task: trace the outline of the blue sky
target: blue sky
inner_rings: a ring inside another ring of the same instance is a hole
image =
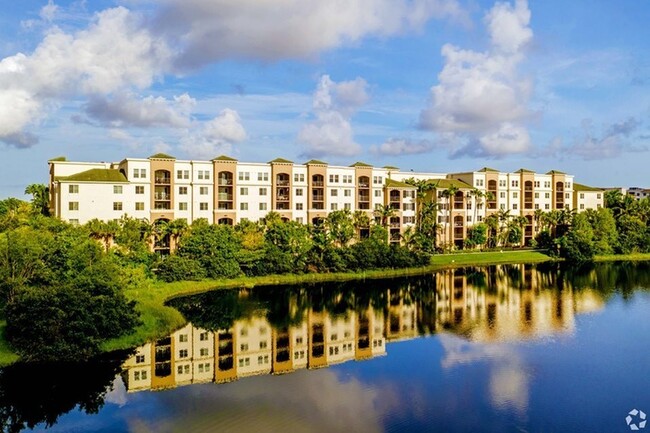
[[[182,158],[206,159],[225,153],[245,161],[267,161],[279,156],[302,162],[313,157],[344,165],[360,160],[377,165],[396,165],[405,170],[445,172],[476,169],[486,165],[508,171],[525,167],[538,171],[557,169],[575,174],[578,182],[601,186],[648,186],[646,166],[650,159],[650,44],[650,3],[631,0],[612,2],[575,1],[373,0],[286,0],[270,2],[255,0],[163,0],[43,1],[0,1],[0,147],[4,169],[0,170],[0,197],[21,196],[26,184],[47,181],[47,159],[64,154],[69,160],[105,161],[147,156],[160,150]]]

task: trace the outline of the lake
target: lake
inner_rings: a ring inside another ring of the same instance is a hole
[[[492,266],[449,270],[412,278],[218,291],[169,301],[191,322],[173,334],[128,353],[112,354],[96,361],[76,364],[14,365],[0,370],[0,415],[4,431],[93,432],[270,432],[367,432],[392,431],[489,432],[621,432],[646,429],[644,419],[650,412],[650,265],[645,263],[606,263],[571,269],[557,264]]]

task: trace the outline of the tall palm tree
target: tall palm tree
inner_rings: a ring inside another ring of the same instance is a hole
[[[473,208],[474,210],[473,215],[474,213],[473,220],[473,225],[477,224],[476,223],[479,203],[480,204],[482,204],[483,200],[483,199],[486,195],[483,191],[477,188],[473,188],[469,193],[469,196],[474,198],[474,204]]]
[[[174,248],[178,249],[181,238],[186,234],[189,229],[186,219],[175,219],[169,223],[168,227],[170,236],[173,243]]]
[[[29,184],[25,190],[25,194],[32,194],[32,204],[33,212],[37,214],[41,214],[48,217],[50,213],[49,208],[49,189],[46,185],[42,184]]]
[[[390,233],[388,229],[388,223],[391,217],[395,216],[395,209],[389,205],[378,205],[374,212],[375,217],[379,218],[381,226],[386,230],[387,234],[387,242],[390,242]]]
[[[447,206],[447,211],[446,226],[448,230],[449,234],[449,245],[451,246],[453,243],[453,229],[452,210],[452,206],[451,199],[455,196],[458,191],[458,187],[452,184],[446,189],[441,192],[442,197],[446,198]]]
[[[353,224],[357,238],[357,240],[361,241],[361,232],[365,229],[369,229],[370,225],[370,219],[367,212],[362,210],[356,210],[352,216]]]

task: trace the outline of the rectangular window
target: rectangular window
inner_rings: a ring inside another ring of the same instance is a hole
[[[504,192],[500,192],[500,198],[501,198],[505,199],[506,197],[506,193]]]
[[[294,220],[298,223],[302,224],[303,223],[303,219],[302,217],[298,217]]]
[[[547,211],[550,207],[550,206],[547,202],[547,204],[545,204],[545,208]]]
[[[580,193],[579,196],[580,199],[584,199],[585,195],[584,197],[584,193]]]
[[[506,187],[506,180],[499,180],[499,187]]]
[[[201,332],[199,336],[200,341],[208,341],[209,337],[209,333],[207,332]]]
[[[514,187],[518,187],[519,185],[519,184],[518,180],[514,180],[511,182],[511,186]]]
[[[122,211],[123,209],[123,207],[122,202],[113,202],[113,210],[116,211]]]
[[[246,343],[242,344],[240,344],[240,351],[244,352],[249,350],[249,345]]]
[[[513,204],[513,210],[517,210],[518,209],[518,205],[517,204]]]
[[[140,178],[146,178],[147,174],[147,173],[146,169],[140,169]]]
[[[295,191],[295,195],[298,196],[303,196],[303,189],[301,188],[297,188]]]
[[[238,175],[238,179],[242,181],[246,181],[250,180],[250,172],[239,172]]]
[[[374,196],[377,197],[381,197],[382,195],[382,191],[380,190],[375,190],[374,192]]]
[[[597,195],[597,199],[601,199],[601,195],[599,192]]]
[[[303,210],[303,203],[296,203],[296,210]]]
[[[240,190],[240,195],[248,195],[248,188],[246,187],[241,187]]]
[[[534,187],[539,188],[540,186],[540,182],[538,181],[534,181]]]
[[[183,179],[189,179],[189,170],[184,170],[183,173]]]
[[[145,356],[143,355],[136,355],[136,363],[144,363],[145,361]]]
[[[259,195],[262,196],[266,196],[267,194],[267,188],[259,188]]]
[[[403,217],[403,223],[406,224],[413,224],[414,222],[415,217],[411,216],[407,216]]]
[[[206,202],[202,202],[198,205],[200,205],[200,210],[205,211],[209,210],[208,209],[208,203]]]
[[[180,334],[179,337],[179,342],[183,343],[188,341],[188,335],[186,334]]]
[[[179,187],[179,195],[187,195],[188,189],[187,187]]]
[[[338,190],[334,189],[332,189],[331,192],[331,196],[334,197],[338,196]]]
[[[514,199],[518,198],[518,194],[517,192],[513,192],[513,197]]]
[[[69,219],[68,221],[70,224],[77,225],[79,224],[79,219]]]
[[[116,194],[122,194],[123,190],[123,187],[120,185],[114,185],[113,188],[113,193]]]
[[[144,211],[144,202],[136,202],[135,205],[135,210],[138,211]]]
[[[537,200],[539,198],[539,194],[540,193],[536,192],[535,191],[534,196]]]
[[[329,182],[332,183],[339,183],[339,175],[329,175]]]
[[[139,178],[140,176],[140,170],[137,168],[133,170],[133,178]]]
[[[202,356],[204,357],[209,355],[209,351],[208,348],[201,348],[200,351],[200,356]]]
[[[240,203],[240,210],[244,211],[248,210],[248,203]]]
[[[182,179],[183,177],[183,171],[181,170],[177,170],[177,179]]]
[[[334,211],[338,210],[338,204],[336,203],[332,203],[331,206],[331,210]]]
[[[537,203],[535,203],[534,207],[535,209],[539,209],[539,204]]]
[[[268,210],[267,209],[267,203],[259,203],[259,210],[264,211]]]
[[[188,357],[188,350],[186,349],[182,349],[180,350],[179,351],[179,358],[184,358]]]
[[[200,195],[208,195],[208,187],[200,187],[199,190]]]
[[[565,193],[565,198],[568,199],[570,198],[570,193]]]
[[[545,198],[548,199],[550,198],[550,193],[546,192],[548,193],[545,193]]]
[[[551,186],[551,182],[549,181],[545,181],[544,183],[544,187],[546,188],[550,188]]]
[[[349,189],[345,189],[344,192],[344,196],[347,197],[351,197],[351,190]]]
[[[69,193],[72,194],[78,194],[79,192],[79,185],[69,185]]]
[[[144,194],[144,186],[135,186],[135,194]]]
[[[179,210],[182,211],[187,211],[188,209],[188,203],[186,202],[180,202],[179,205]]]
[[[266,349],[267,347],[267,342],[265,341],[261,341],[259,344],[259,348],[262,349]]]
[[[373,179],[373,184],[381,184],[383,183],[383,179],[382,176],[374,176]]]
[[[351,204],[349,203],[345,203],[344,205],[344,209],[347,210],[351,210]]]
[[[258,175],[258,181],[268,181],[269,178],[268,173],[264,172],[265,173],[259,172]]]

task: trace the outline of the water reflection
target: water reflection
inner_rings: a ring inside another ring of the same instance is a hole
[[[522,340],[572,333],[575,327],[575,314],[600,310],[605,302],[603,293],[584,286],[584,281],[592,282],[599,280],[592,269],[590,279],[569,281],[553,268],[525,265],[502,265],[483,268],[468,268],[444,271],[425,277],[395,280],[298,287],[278,287],[216,292],[174,300],[171,304],[185,314],[190,323],[168,337],[140,347],[124,364],[123,379],[129,392],[207,382],[223,383],[254,375],[289,373],[301,369],[316,369],[353,360],[364,360],[386,355],[388,344],[442,331],[455,334],[468,341],[484,343]],[[522,408],[521,388],[526,375],[518,370],[512,354],[501,354],[509,360],[494,379],[492,388],[495,398]],[[461,344],[447,342],[446,355],[442,361],[443,367],[470,361],[482,355],[463,349]]]

